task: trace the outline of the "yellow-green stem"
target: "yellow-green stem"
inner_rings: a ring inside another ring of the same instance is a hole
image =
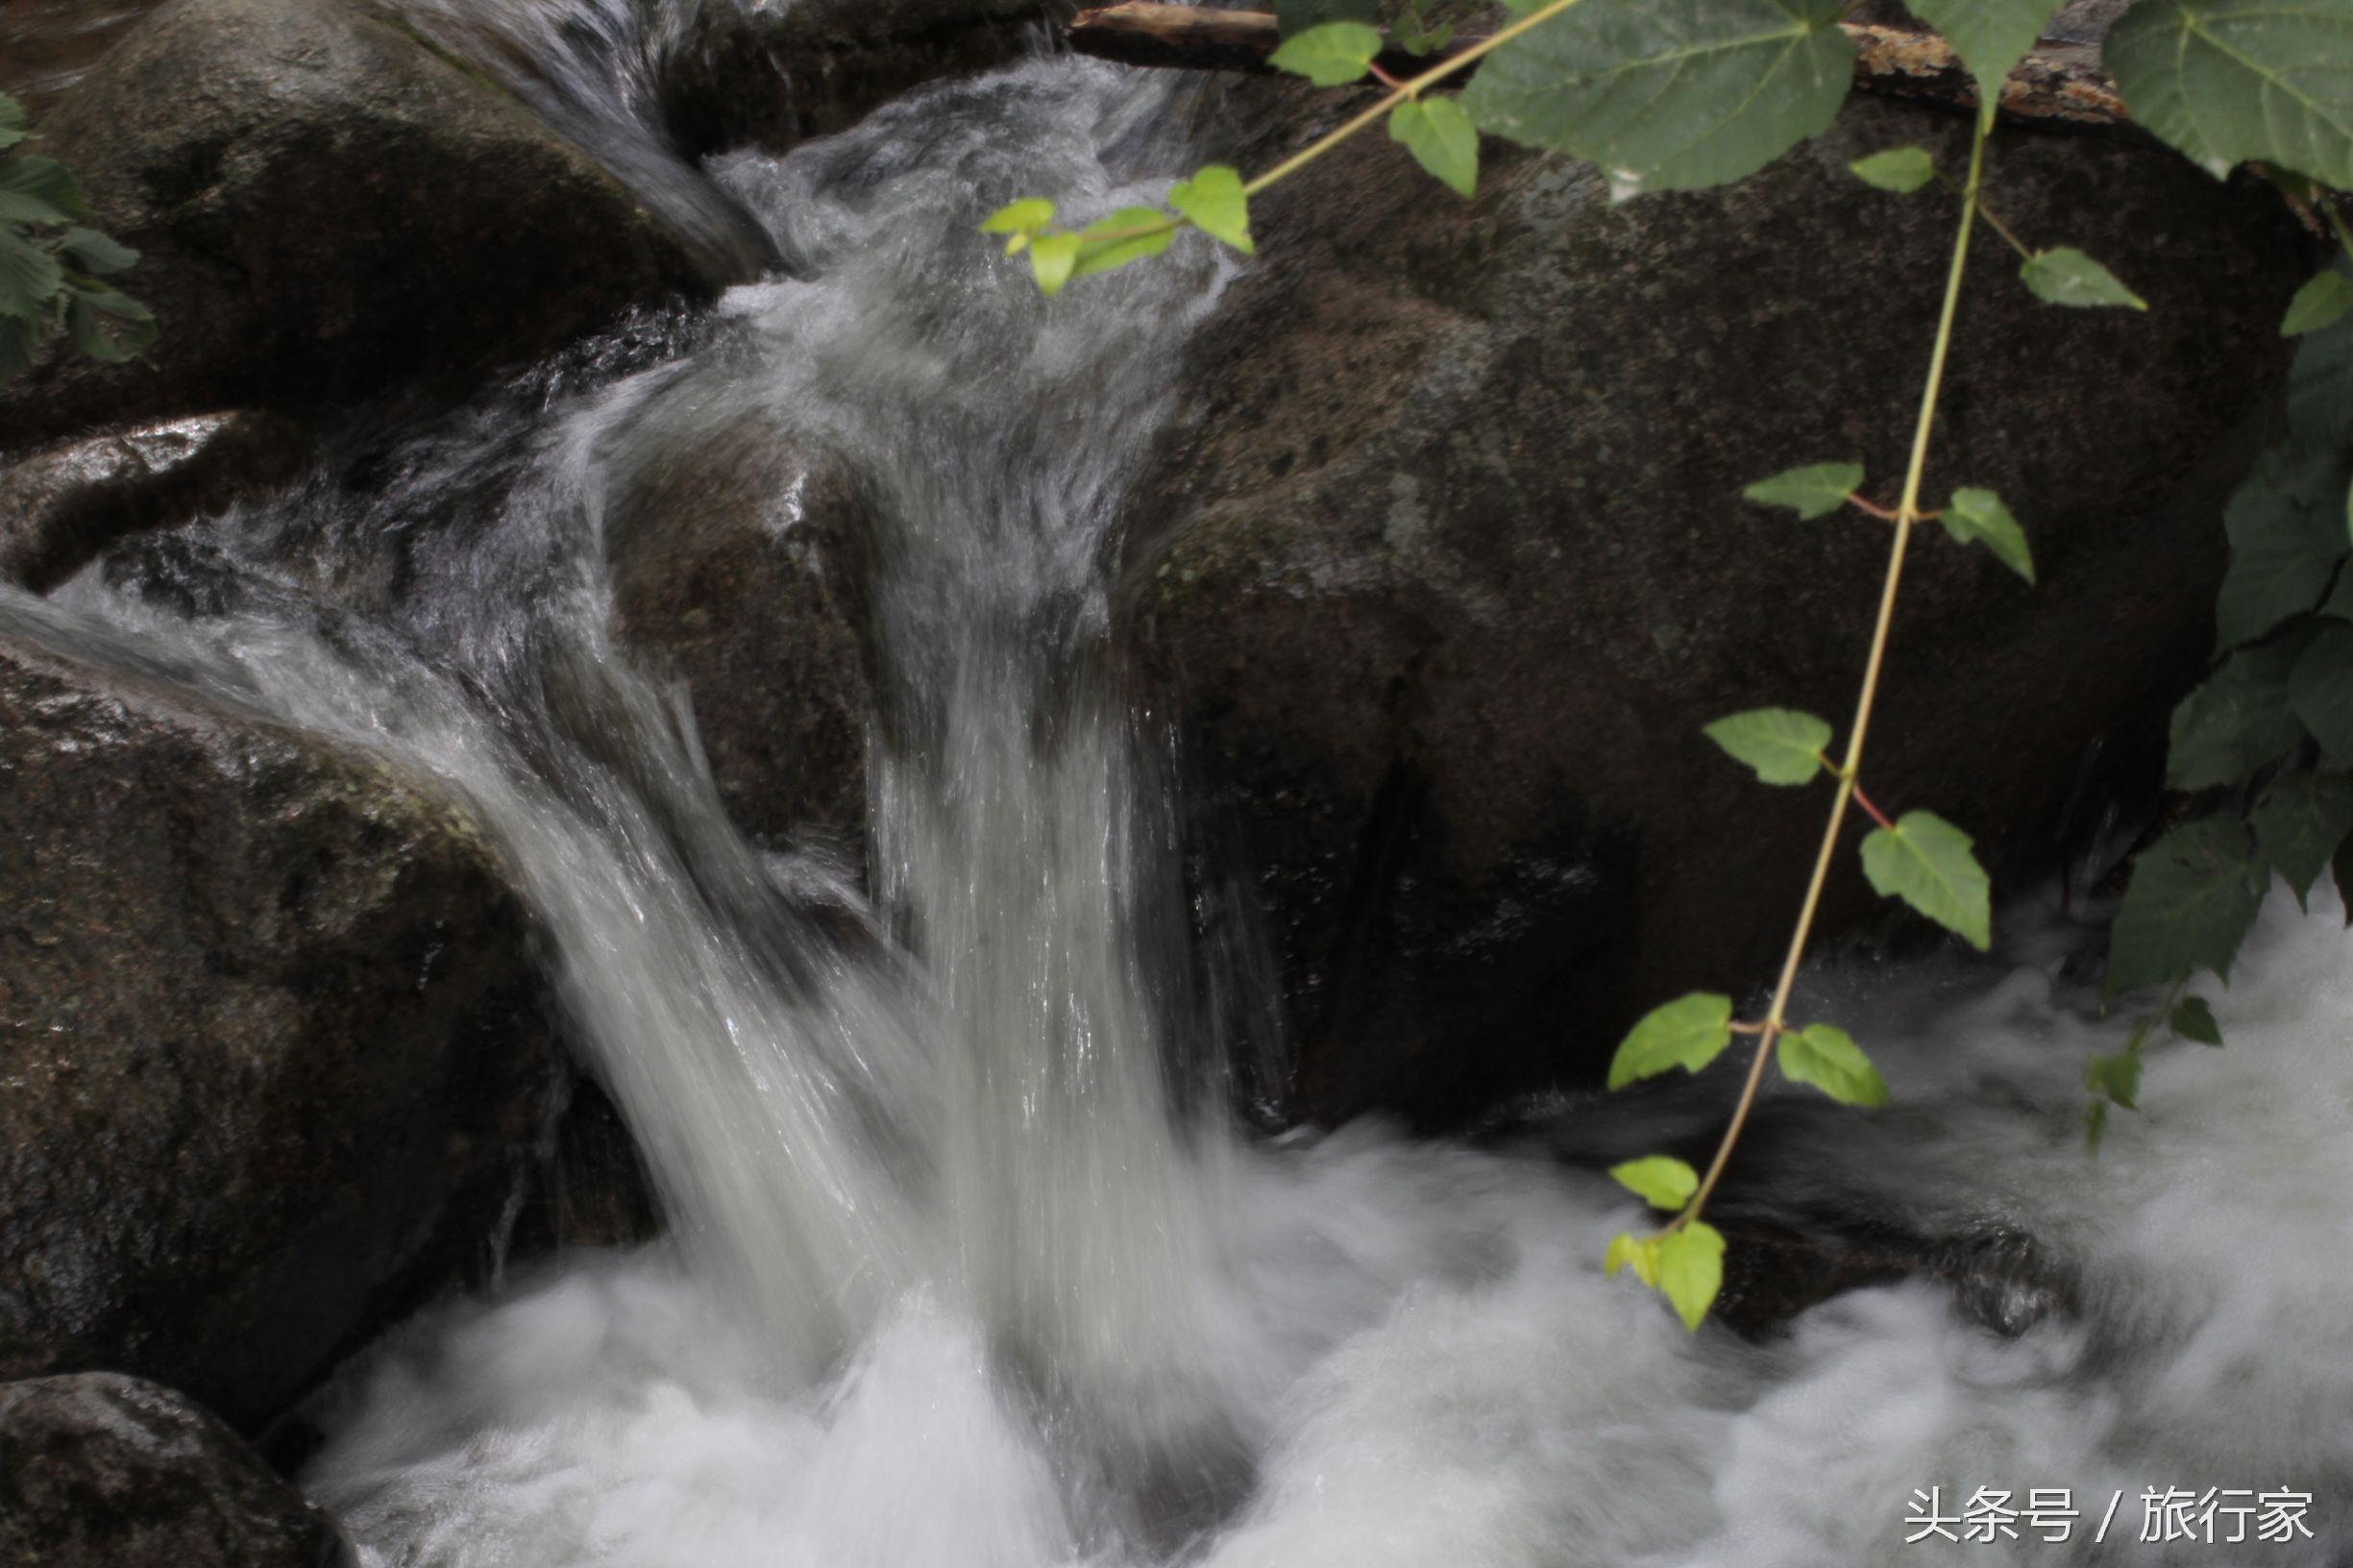
[[[1252,197],[1304,168],[1383,118],[1395,108],[1458,73],[1487,54],[1577,5],[1581,0],[1556,0],[1426,71],[1402,82],[1375,103],[1304,149],[1243,184],[1244,198]],[[1159,221],[1093,236],[1098,244],[1122,243],[1193,226],[1189,219],[1173,215]]]
[[[1378,102],[1313,143],[1245,184],[1245,196],[1252,196],[1313,162],[1329,151],[1372,125],[1396,107],[1473,64],[1483,57],[1575,6],[1580,0],[1555,0],[1421,74],[1404,81]]]
[[[1980,118],[1973,137],[1960,222],[1954,244],[1927,379],[1920,407],[1870,650],[1827,822],[1798,919],[1739,1099],[1717,1150],[1690,1202],[1667,1228],[1674,1229],[1695,1221],[1724,1172],[1756,1099],[1777,1038],[1787,1028],[1785,1015],[1836,853],[1847,813],[1856,792],[1866,739],[1881,678],[1910,533],[1922,517],[1920,496],[1965,272],[1970,239],[1978,214],[1984,146],[1989,129]]]

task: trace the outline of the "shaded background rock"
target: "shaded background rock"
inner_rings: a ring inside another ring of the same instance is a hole
[[[129,1376],[97,1373],[0,1384],[0,1560],[48,1568],[340,1568],[356,1561],[349,1543],[331,1519],[305,1500],[223,1424],[174,1391]]]
[[[0,389],[0,442],[18,448],[107,420],[355,400],[407,380],[462,388],[487,369],[529,359],[636,303],[707,289],[733,277],[731,260],[699,249],[502,90],[403,29],[342,0],[174,0],[133,27],[42,121],[43,150],[75,169],[101,226],[143,254],[122,285],[155,309],[160,337],[139,363],[99,367],[54,344],[36,369]]]
[[[1696,986],[1740,992],[1769,977],[1804,881],[1826,796],[1760,788],[1699,734],[1711,718],[1765,703],[1848,714],[1885,558],[1884,527],[1851,514],[1809,524],[1740,502],[1741,486],[1796,463],[1862,456],[1883,500],[1900,477],[1949,246],[1951,203],[1873,193],[1845,165],[1877,147],[1924,141],[1952,167],[1966,135],[1959,117],[1858,96],[1830,133],[1735,188],[1612,206],[1596,170],[1490,143],[1481,196],[1466,207],[1422,180],[1399,149],[1368,136],[1255,203],[1260,251],[1188,359],[1189,399],[1135,498],[1122,614],[1145,693],[1175,707],[1200,784],[1196,844],[1229,843],[1256,884],[1285,979],[1302,1111],[1328,1121],[1381,1104],[1449,1123],[1528,1087],[1594,1071],[1639,1011]],[[2218,502],[2255,445],[2250,424],[2285,373],[2277,313],[2315,262],[2301,231],[2262,189],[2220,184],[2138,138],[2004,133],[1991,157],[1990,202],[2030,242],[2082,244],[2149,298],[2148,315],[2040,306],[1992,234],[1979,237],[1927,494],[1981,483],[2009,497],[2032,536],[2044,581],[2031,591],[1991,558],[1924,529],[1900,617],[1869,778],[1883,806],[1935,808],[1976,835],[2004,888],[2047,873],[2118,792],[2150,785],[2166,712],[2202,665],[2222,546]],[[1349,109],[1275,83],[1234,85],[1232,102],[1279,129],[1235,150],[1256,168]],[[1849,860],[1832,883],[1826,935],[1889,920]]]
[[[884,102],[932,79],[981,70],[1016,58],[1053,20],[1065,19],[1078,8],[1067,0],[808,0],[779,8],[704,0],[672,49],[663,86],[665,117],[684,148],[701,154],[751,143],[776,151],[806,137],[843,130]]]
[[[0,577],[41,592],[56,586],[125,534],[170,527],[295,478],[314,451],[311,433],[296,421],[265,413],[244,411],[196,416],[116,430],[27,456],[0,473]]]
[[[0,12],[0,91],[16,96],[36,119],[42,117],[59,97],[87,73],[95,61],[162,0],[11,0]]]
[[[370,1334],[481,1262],[547,1118],[552,1069],[524,919],[483,840],[450,804],[385,767],[8,634],[0,647],[0,873],[17,893],[0,939],[0,1375],[98,1368],[132,1371],[185,1389],[251,1431]]]

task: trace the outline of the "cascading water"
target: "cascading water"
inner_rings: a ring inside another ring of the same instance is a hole
[[[674,1229],[663,1245],[573,1258],[418,1321],[350,1376],[324,1411],[331,1441],[304,1478],[380,1565],[449,1568],[1046,1568],[1050,1565],[1784,1565],[2117,1561],[2327,1564],[2353,1551],[2353,1321],[2331,1265],[2353,1222],[2353,986],[2337,919],[2274,908],[2220,1011],[2233,1049],[2159,1051],[2133,1120],[2093,1164],[2078,1142],[2079,1062],[2122,1026],[2095,1020],[2055,919],[1994,966],[1818,973],[1889,1073],[1898,1106],[1874,1117],[1776,1100],[1748,1161],[1751,1204],[1791,1220],[1825,1211],[1942,1237],[2032,1235],[2064,1303],[1971,1311],[1917,1281],[1836,1297],[1768,1344],[1682,1332],[1650,1293],[1603,1281],[1596,1263],[1630,1203],[1604,1178],[1546,1154],[1417,1144],[1378,1127],[1251,1144],[1207,1113],[1173,981],[1143,960],[1167,800],[1147,786],[1103,657],[1120,497],[1163,400],[1164,359],[1215,300],[1221,263],[1198,246],[1045,304],[970,231],[981,212],[1026,188],[1108,208],[1186,163],[1158,95],[1103,67],[1043,60],[897,106],[845,136],[716,171],[810,276],[736,291],[710,319],[535,384],[387,450],[369,492],[325,479],[268,513],[234,514],[42,599],[0,599],[12,628],[90,657],[136,661],[213,695],[436,773],[490,825],[547,931],[567,1017],[647,1152]],[[763,856],[727,825],[684,711],[607,640],[606,502],[643,467],[745,417],[782,414],[809,444],[848,454],[874,486],[873,629],[881,670],[869,897],[808,858]],[[2310,1492],[2309,1535],[2239,1547],[2139,1543],[2145,1487]],[[2071,1538],[1903,1543],[1915,1490],[1938,1487],[1953,1514],[1974,1487],[2072,1489]],[[1704,1085],[1562,1121],[1585,1156],[1710,1110]]]

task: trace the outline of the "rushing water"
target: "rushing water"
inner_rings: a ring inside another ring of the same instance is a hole
[[[1928,1281],[1847,1293],[1765,1343],[1682,1331],[1655,1298],[1597,1269],[1631,1201],[1581,1164],[1708,1112],[1716,1087],[1567,1114],[1542,1150],[1419,1144],[1375,1125],[1265,1142],[1231,1129],[1178,977],[1150,962],[1170,810],[1103,668],[1121,494],[1165,397],[1164,360],[1216,300],[1224,263],[1198,245],[1045,304],[970,231],[980,213],[1028,188],[1108,208],[1186,165],[1159,91],[1089,64],[1042,61],[896,107],[845,136],[715,171],[806,276],[738,290],[704,321],[650,325],[373,456],[374,484],[319,483],[4,609],[14,627],[99,658],[135,659],[225,699],[391,754],[446,781],[492,828],[547,931],[572,1038],[611,1089],[655,1172],[673,1233],[642,1250],[571,1257],[417,1321],[345,1379],[306,1482],[383,1568],[1137,1568],[1161,1562],[1374,1568],[2169,1561],[2321,1565],[2353,1551],[2353,1319],[2336,1268],[2353,1213],[2353,984],[2337,918],[2272,908],[2220,1013],[2231,1049],[2165,1048],[2098,1162],[2079,1149],[2080,1061],[2118,1039],[2069,967],[2079,934],[2026,910],[2003,963],[1822,971],[1810,985],[1874,1045],[1899,1100],[1875,1117],[1777,1100],[1761,1120],[1746,1202],[1797,1223],[1825,1213],[1934,1237],[2029,1237],[2064,1301],[1967,1302]],[[634,475],[748,417],[772,417],[857,463],[875,488],[873,628],[882,667],[867,893],[810,856],[765,856],[726,823],[682,707],[608,642],[602,525]],[[2138,1545],[2146,1487],[2310,1492],[2310,1538],[2233,1547]],[[1975,1488],[2072,1490],[2071,1540],[1902,1544],[1915,1490],[1937,1486],[1951,1515]]]

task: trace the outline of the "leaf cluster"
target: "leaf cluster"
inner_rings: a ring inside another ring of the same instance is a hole
[[[81,352],[101,362],[119,363],[134,357],[153,340],[156,326],[147,308],[101,280],[134,266],[138,255],[81,222],[90,215],[72,174],[58,160],[31,154],[25,145],[35,139],[21,103],[0,92],[0,380],[26,369],[42,340],[56,330],[67,332]]]
[[[2144,986],[2172,987],[2161,1012],[2175,1035],[2219,1044],[2211,1013],[2185,1013],[2170,1000],[2192,977],[2209,972],[2225,985],[2275,874],[2303,905],[2322,874],[2332,874],[2348,907],[2353,908],[2353,317],[2319,305],[2310,284],[2291,305],[2282,331],[2302,337],[2292,377],[2287,438],[2263,454],[2225,508],[2231,556],[2217,600],[2217,643],[2210,673],[2171,715],[2167,769],[2168,786],[2205,799],[2211,809],[2173,826],[2138,854],[2111,935],[2104,992],[2111,997]],[[2133,1110],[2137,1078],[2101,1057],[2086,1079],[2096,1095],[2091,1129],[2096,1142],[2109,1103]]]

